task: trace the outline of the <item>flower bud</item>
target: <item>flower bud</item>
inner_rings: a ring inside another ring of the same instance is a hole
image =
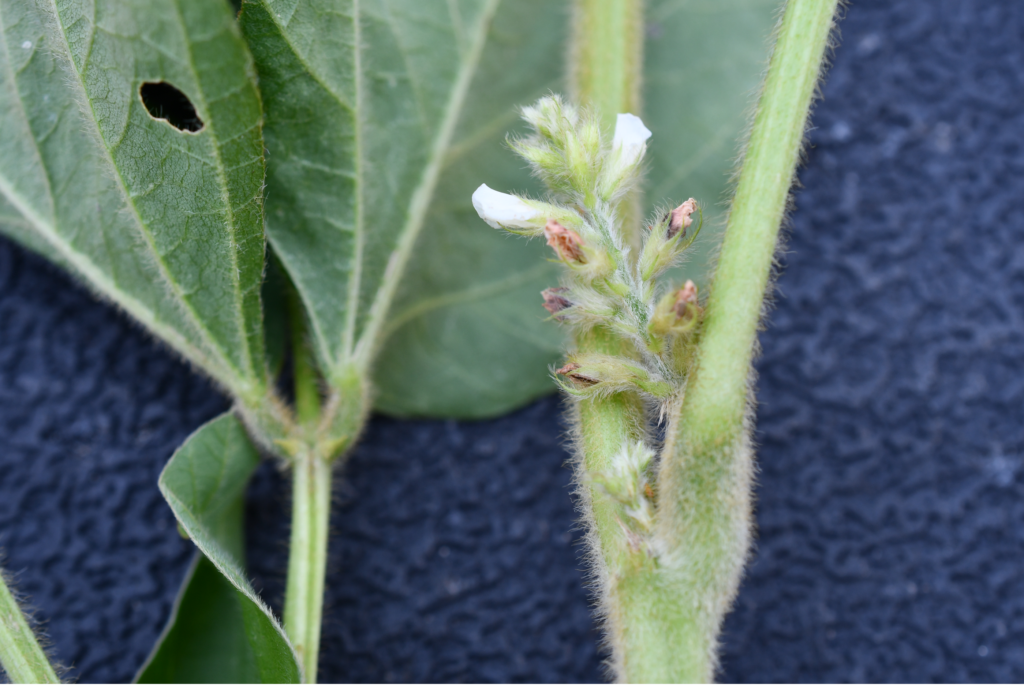
[[[686,228],[689,228],[693,221],[691,216],[698,208],[696,202],[692,197],[670,212],[670,216],[667,234],[667,238],[671,239],[681,232],[685,236]]]
[[[587,262],[583,250],[583,242],[579,235],[574,231],[565,227],[553,219],[549,219],[544,228],[544,235],[548,243],[562,261],[583,264]]]
[[[655,524],[655,494],[650,482],[650,466],[654,459],[654,451],[641,441],[624,444],[612,459],[608,469],[594,473],[594,480],[616,504],[619,511],[619,521],[627,533],[632,532],[635,540],[630,540],[630,544],[637,552],[643,540],[643,534],[652,532]]]
[[[698,290],[696,285],[692,280],[688,280],[683,287],[676,291],[667,293],[659,302],[651,319],[648,329],[651,334],[661,339],[668,334],[682,334],[691,331],[697,322],[701,310],[698,303]]]
[[[606,396],[615,392],[638,391],[662,400],[673,392],[671,384],[661,380],[641,365],[632,361],[606,355],[594,354],[579,355],[556,371],[556,380],[563,389],[570,394],[581,397]]]
[[[581,386],[586,387],[595,385],[601,381],[601,379],[591,377],[579,372],[581,365],[574,362],[569,362],[555,371],[556,374],[564,376],[570,379]]]
[[[698,302],[698,290],[696,284],[691,280],[687,280],[683,287],[677,291],[673,308],[676,315],[677,321],[692,315],[693,311],[690,305],[696,306]]]
[[[541,292],[544,302],[542,306],[550,313],[558,318],[557,314],[570,307],[574,304],[564,296],[570,291],[565,287],[556,287],[554,288],[549,288]]]
[[[646,142],[652,135],[651,131],[647,129],[640,118],[632,114],[620,112],[617,116],[616,125],[612,146],[613,154],[618,154],[618,162],[622,167],[634,165],[642,158],[646,148]]]
[[[483,183],[474,193],[472,197],[473,205],[480,217],[492,227],[509,230],[520,229],[537,229],[539,221],[543,220],[542,212],[519,197],[493,190]]]
[[[692,197],[679,206],[664,213],[661,219],[650,226],[639,261],[640,275],[645,280],[652,279],[672,266],[686,249],[693,243],[700,231],[700,226],[687,238],[687,230],[693,223],[692,213],[700,211],[700,207]]]

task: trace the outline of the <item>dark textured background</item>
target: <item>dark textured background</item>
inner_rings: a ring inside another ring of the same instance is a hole
[[[780,290],[760,361],[758,543],[737,607],[726,623],[722,678],[739,681],[1024,681],[1024,151],[1024,4],[1013,0],[856,0],[850,7],[804,168]],[[348,467],[335,517],[321,675],[324,680],[597,680],[601,666],[580,573],[556,399],[548,399],[501,420],[476,424],[375,419]],[[162,626],[190,555],[154,485],[160,467],[194,427],[223,409],[225,402],[136,328],[35,257],[0,241],[0,547],[45,624],[57,655],[81,681],[125,681],[133,675]],[[250,531],[271,531],[251,544],[253,574],[271,603],[280,603],[287,527],[285,482],[268,465],[259,472],[250,497]]]

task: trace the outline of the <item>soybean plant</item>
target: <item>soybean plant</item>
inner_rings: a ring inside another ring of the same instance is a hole
[[[505,194],[481,184],[472,197],[477,212],[490,226],[528,237],[543,237],[564,269],[561,285],[543,291],[543,307],[571,330],[576,344],[553,378],[570,399],[578,500],[587,531],[590,571],[596,585],[614,675],[625,682],[710,681],[715,674],[719,629],[736,593],[751,540],[752,439],[754,396],[751,361],[781,224],[836,7],[834,0],[792,0],[785,11],[740,174],[710,294],[703,298],[693,282],[659,284],[658,278],[681,260],[699,230],[700,205],[692,198],[654,213],[641,233],[634,227],[630,193],[635,188],[650,132],[633,113],[617,113],[611,141],[602,127],[601,103],[624,101],[598,96],[616,90],[615,76],[629,78],[628,62],[605,80],[578,90],[590,94],[591,108],[580,108],[552,95],[521,111],[533,134],[509,142],[549,190],[548,202]],[[629,43],[629,23],[619,29]],[[583,3],[584,17],[597,3]]]

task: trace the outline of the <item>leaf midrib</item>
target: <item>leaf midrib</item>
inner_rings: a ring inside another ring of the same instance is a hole
[[[354,24],[353,59],[355,74],[355,106],[352,112],[355,124],[355,141],[354,172],[356,187],[355,245],[352,272],[350,276],[345,329],[343,333],[343,351],[346,359],[351,357],[358,315],[359,295],[362,282],[362,267],[365,248],[364,185],[362,171],[364,167],[363,150],[363,121],[362,117],[363,79],[361,48],[362,37],[360,0],[353,0],[353,20]]]

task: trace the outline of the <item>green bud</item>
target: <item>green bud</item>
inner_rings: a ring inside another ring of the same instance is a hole
[[[649,325],[649,332],[654,336],[661,338],[673,334],[684,334],[694,330],[703,312],[698,303],[698,290],[696,284],[691,280],[687,280],[683,287],[666,293],[661,299],[656,307]]]
[[[673,265],[682,254],[693,242],[700,230],[702,221],[693,232],[688,231],[693,221],[690,214],[701,211],[694,198],[690,198],[679,206],[665,213],[657,223],[650,227],[639,262],[640,275],[646,281],[655,278]]]
[[[555,380],[567,393],[580,397],[603,397],[617,392],[630,391],[638,391],[657,399],[666,399],[673,391],[672,385],[655,377],[646,369],[637,363],[607,355],[589,354],[571,358],[567,364],[555,371]]]

